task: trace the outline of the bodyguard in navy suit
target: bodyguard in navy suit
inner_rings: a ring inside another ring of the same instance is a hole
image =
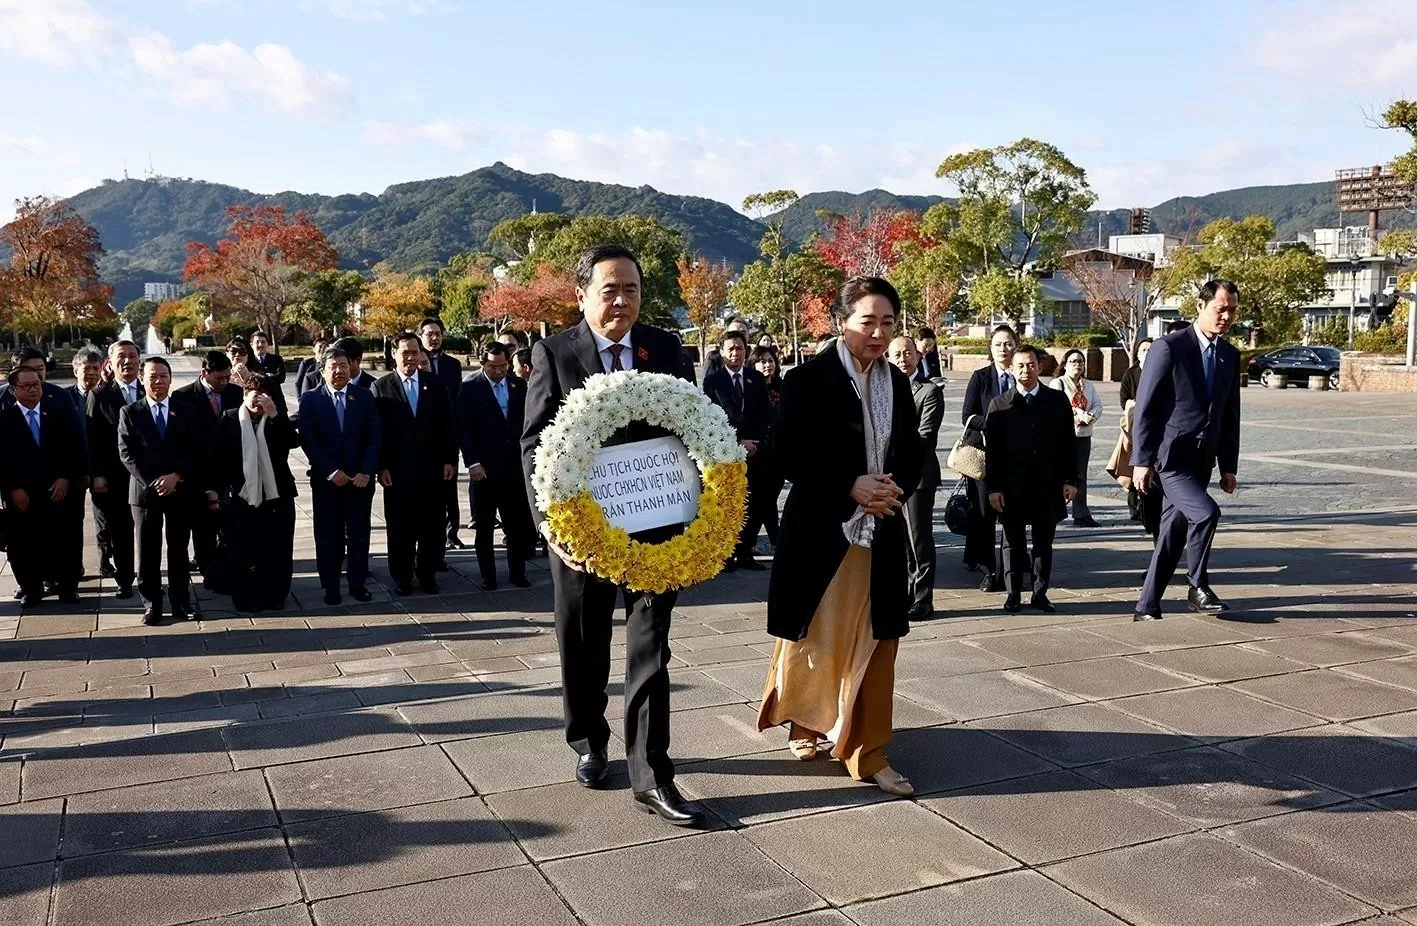
[[[233,364],[226,353],[218,349],[207,352],[199,379],[171,391],[172,402],[186,407],[194,417],[200,431],[197,470],[203,484],[211,453],[211,437],[225,411],[237,408],[242,404],[242,389],[230,382]],[[203,493],[194,492],[191,524],[193,548],[197,569],[205,575],[211,564],[216,550],[221,518],[207,506]]]
[[[444,327],[438,318],[424,318],[419,326],[419,335],[424,348],[428,351],[431,370],[437,380],[444,385],[450,404],[456,406],[463,380],[463,370],[459,361],[443,349]],[[460,549],[465,546],[458,537],[460,515],[457,483],[456,479],[448,482],[444,488],[446,547]]]
[[[1160,531],[1135,614],[1136,621],[1161,618],[1161,596],[1173,576],[1183,549],[1187,555],[1190,610],[1215,613],[1229,609],[1209,587],[1208,561],[1221,510],[1206,490],[1218,461],[1221,491],[1232,494],[1237,486],[1240,416],[1240,352],[1221,337],[1236,318],[1239,298],[1235,283],[1218,278],[1200,288],[1200,308],[1195,324],[1154,342],[1143,370],[1134,413],[1132,458],[1135,484],[1143,494],[1159,483],[1164,494]]]
[[[524,565],[534,543],[534,529],[525,486],[520,445],[526,407],[526,383],[508,372],[510,360],[506,346],[494,341],[485,348],[480,371],[462,384],[457,396],[458,437],[470,481],[470,492],[476,526],[475,545],[484,590],[497,589],[493,531],[499,516],[506,540],[509,579],[516,587],[529,587]]]
[[[309,461],[317,566],[327,605],[340,604],[340,567],[347,554],[350,593],[357,601],[368,601],[372,597],[367,588],[372,499],[381,450],[381,423],[371,391],[350,382],[351,363],[345,352],[337,346],[327,349],[323,357],[323,382],[299,396],[300,443]]]
[[[724,363],[705,376],[703,387],[705,394],[726,413],[740,443],[748,454],[749,494],[764,491],[767,473],[762,464],[766,457],[759,457],[759,445],[766,437],[774,415],[764,376],[747,364],[748,349],[745,336],[739,331],[727,331],[720,342],[720,353]],[[754,560],[753,547],[756,537],[756,524],[753,525],[754,535],[748,537],[748,523],[744,525],[734,555],[725,568],[729,570],[738,567],[761,572],[767,568]]]
[[[136,526],[138,567],[138,592],[144,604],[143,624],[152,625],[161,622],[163,601],[161,566],[164,538],[167,546],[168,588],[174,618],[190,621],[190,565],[187,553],[193,497],[201,487],[195,484],[198,454],[206,448],[199,443],[205,436],[185,404],[171,400],[171,367],[163,357],[150,357],[143,362],[142,377],[146,397],[121,409],[118,426],[118,454],[130,475],[128,499]]]
[[[417,335],[407,331],[396,339],[397,369],[377,380],[373,392],[381,420],[381,458],[379,482],[383,486],[389,572],[399,595],[410,595],[415,574],[423,592],[437,593],[436,571],[444,556],[445,484],[456,477],[457,448],[451,400],[441,382],[418,371],[423,347]]]

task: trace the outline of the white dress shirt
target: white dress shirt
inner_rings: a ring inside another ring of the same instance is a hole
[[[613,341],[599,334],[592,329],[591,333],[601,359],[603,371],[607,373],[611,371],[614,358],[610,350],[611,344],[620,344],[625,348],[620,353],[620,364],[623,370],[631,370],[634,366],[634,355],[630,332],[627,332],[619,341]]]

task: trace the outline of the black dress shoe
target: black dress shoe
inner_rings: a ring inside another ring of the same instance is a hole
[[[61,603],[72,606],[77,605],[81,603],[80,597],[76,590],[65,590],[58,593],[58,599]]]
[[[99,575],[104,578],[113,578],[117,576],[116,569],[110,560],[106,558],[101,561]]]
[[[41,603],[43,596],[36,592],[32,592],[22,589],[17,592],[17,599],[22,609],[30,609],[36,607]]]
[[[372,594],[366,586],[362,585],[350,586],[350,593],[353,598],[360,602],[368,602],[372,600]]]
[[[451,536],[447,538],[446,545],[446,549],[466,549],[467,545],[456,536]]]
[[[683,827],[697,826],[703,823],[705,816],[703,809],[696,804],[684,800],[672,783],[648,791],[636,792],[633,797],[634,805],[644,812],[656,814],[670,824]]]
[[[1056,613],[1057,609],[1048,598],[1045,592],[1037,592],[1032,594],[1029,602],[1031,606],[1036,608],[1044,613]]]
[[[533,583],[526,576],[520,576],[509,579],[512,585],[518,588],[531,588]]]
[[[142,617],[142,624],[149,626],[159,626],[162,622],[162,616],[160,612],[156,611],[146,611]]]
[[[1193,611],[1205,613],[1217,613],[1229,610],[1229,606],[1214,593],[1208,586],[1192,586],[1188,593],[1188,607]]]
[[[498,582],[494,579],[483,579],[480,586],[483,591],[494,591],[498,589]]]
[[[1021,599],[1019,593],[1015,592],[1009,592],[1006,597],[1003,607],[1004,611],[1011,614],[1017,614],[1021,609]]]
[[[604,751],[600,750],[581,755],[578,760],[576,767],[576,780],[583,786],[589,788],[599,788],[603,786],[608,776],[608,760]]]
[[[430,579],[426,581],[420,581],[419,585],[421,592],[428,594],[437,594],[439,591],[439,587],[436,580]]]
[[[196,620],[194,614],[190,611],[188,606],[174,606],[172,610],[172,615],[175,621],[183,622]]]
[[[131,585],[126,586],[120,586],[115,593],[115,598],[125,600],[130,599],[134,596],[134,591]]]
[[[986,574],[978,586],[981,591],[995,593],[1003,590],[1003,585],[1001,580],[996,573],[990,573]]]
[[[341,596],[339,592],[335,591],[327,591],[324,596],[324,603],[329,606],[335,606],[341,604]]]
[[[395,584],[395,593],[401,597],[406,597],[412,595],[413,591],[411,582],[401,582]]]
[[[1162,614],[1158,612],[1139,612],[1134,614],[1133,618],[1134,622],[1151,621],[1162,620]]]
[[[926,606],[915,606],[910,608],[907,613],[908,620],[915,621],[929,620],[935,613],[933,606],[924,605]]]
[[[737,560],[737,565],[744,570],[753,571],[765,571],[767,567],[751,558]]]

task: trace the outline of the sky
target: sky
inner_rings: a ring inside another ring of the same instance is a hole
[[[747,193],[777,188],[950,194],[934,171],[948,154],[1033,137],[1054,143],[1086,171],[1101,207],[1151,206],[1170,198],[1252,185],[1329,180],[1336,169],[1383,163],[1407,148],[1406,138],[1371,122],[1394,99],[1417,96],[1417,3],[1412,0],[1192,0],[1188,3],[911,0],[889,3],[720,0],[714,4],[368,0],[0,0],[0,219],[22,195],[70,195],[106,179],[155,173],[221,182],[262,192],[378,193],[394,183],[466,172],[499,160],[523,170],[707,196],[738,206]]]

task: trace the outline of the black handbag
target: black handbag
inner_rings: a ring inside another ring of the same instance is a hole
[[[973,504],[969,494],[968,483],[965,478],[961,477],[956,484],[945,504],[944,517],[946,525],[950,532],[962,536],[967,535],[969,522],[973,509]]]

